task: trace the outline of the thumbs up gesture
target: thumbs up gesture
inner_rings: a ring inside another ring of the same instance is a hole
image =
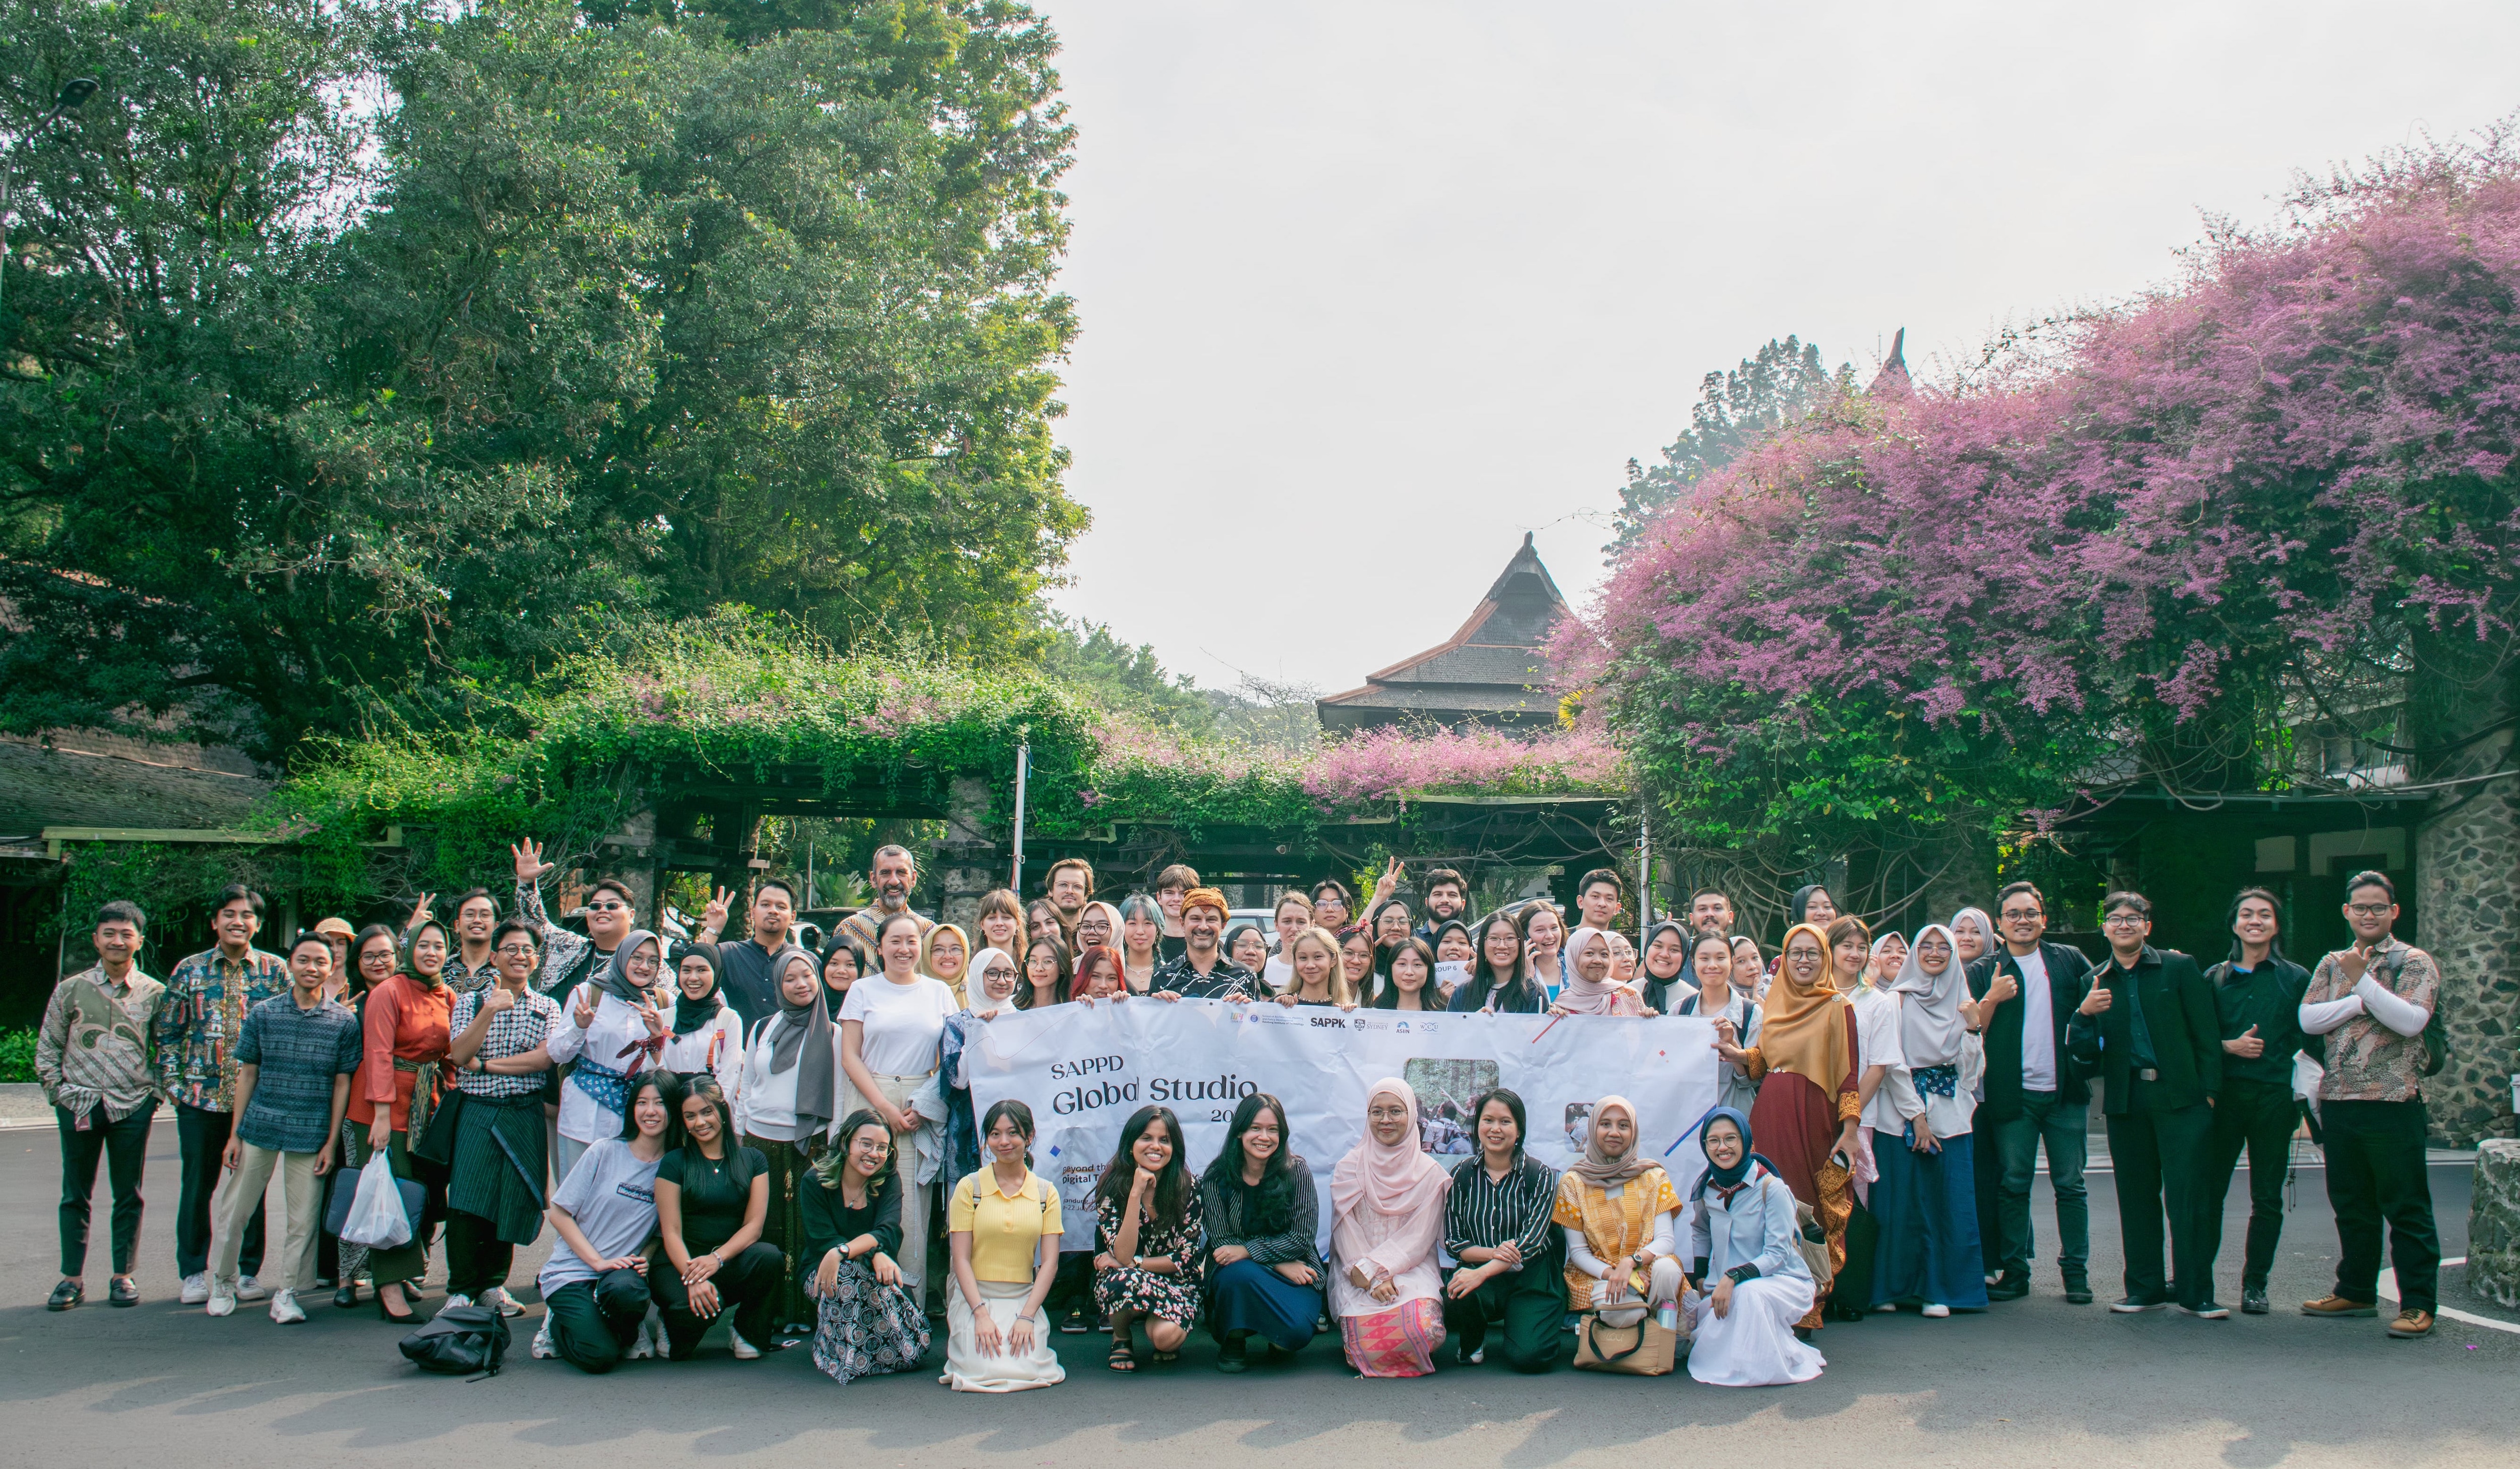
[[[2263,1055],[2266,1043],[2258,1033],[2258,1027],[2253,1025],[2239,1036],[2223,1041],[2223,1046],[2227,1053],[2239,1057],[2254,1059]]]

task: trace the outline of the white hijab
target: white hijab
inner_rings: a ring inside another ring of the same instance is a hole
[[[1899,975],[1886,988],[1901,996],[1900,1017],[1902,1042],[1911,1068],[1957,1065],[1960,1062],[1965,1026],[1959,1007],[1967,997],[1966,981],[1951,929],[1934,923],[1916,932]],[[1924,936],[1939,933],[1952,951],[1940,976],[1929,976],[1920,968],[1917,952]]]

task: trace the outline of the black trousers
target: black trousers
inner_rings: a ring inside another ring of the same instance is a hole
[[[1547,1259],[1527,1262],[1522,1271],[1507,1271],[1491,1278],[1467,1296],[1456,1299],[1447,1294],[1443,1301],[1444,1322],[1463,1354],[1483,1349],[1492,1323],[1501,1331],[1505,1362],[1518,1372],[1546,1372],[1555,1365],[1566,1303],[1562,1265],[1554,1250]]]
[[[2291,1140],[2300,1113],[2288,1086],[2239,1079],[2228,1079],[2213,1110],[2198,1202],[2202,1256],[2210,1268],[2220,1253],[2225,1204],[2237,1160],[2245,1152],[2249,1162],[2251,1214],[2247,1229],[2242,1283],[2245,1289],[2265,1289],[2280,1236]]]
[[[1992,1276],[2002,1268],[2003,1249],[2000,1203],[2002,1173],[2002,1154],[1991,1135],[1981,1139],[1972,1147],[1976,1209],[1984,1272]],[[2035,1243],[2028,1253],[2035,1256]]]
[[[107,1161],[112,1200],[111,1230],[112,1274],[126,1275],[133,1271],[144,1205],[140,1189],[151,1126],[158,1105],[153,1097],[119,1122],[109,1121],[101,1104],[87,1112],[89,1126],[81,1130],[71,1113],[56,1106],[61,1142],[63,1182],[58,1216],[63,1276],[82,1276],[90,1234],[91,1201],[100,1160]]]
[[[2341,1257],[2334,1287],[2338,1296],[2362,1303],[2376,1300],[2384,1219],[2389,1227],[2389,1253],[2403,1308],[2437,1311],[2440,1251],[2430,1194],[2425,1149],[2428,1121],[2422,1102],[2331,1101],[2321,1104],[2328,1193],[2340,1235]]]
[[[207,1271],[212,1232],[212,1200],[223,1170],[223,1154],[233,1126],[232,1114],[177,1104],[180,1181],[176,1237],[178,1275],[188,1277]],[[265,1256],[265,1205],[258,1200],[241,1243],[239,1265],[240,1275],[256,1275]]]
[[[2144,1302],[2170,1301],[2173,1281],[2163,1275],[2163,1227],[2165,1212],[2169,1222],[2170,1255],[2180,1305],[2193,1307],[2213,1299],[2211,1258],[2200,1253],[2199,1185],[2213,1109],[2201,1102],[2185,1108],[2154,1109],[2140,1106],[2105,1119],[2116,1176],[2127,1296]]]
[[[512,1266],[516,1246],[499,1238],[494,1221],[462,1212],[449,1210],[444,1230],[448,1273],[448,1291],[476,1301],[487,1290],[503,1286]]]
[[[615,1268],[595,1281],[575,1280],[555,1291],[546,1302],[557,1355],[585,1371],[598,1374],[609,1372],[626,1354],[652,1302],[649,1283],[638,1271]]]
[[[785,1284],[785,1257],[779,1247],[759,1240],[727,1260],[710,1279],[720,1298],[719,1314],[732,1311],[734,1329],[756,1348],[767,1344],[774,1330],[776,1309],[782,1301]],[[683,1360],[693,1355],[716,1318],[698,1315],[690,1309],[689,1289],[667,1260],[660,1258],[652,1264],[650,1289],[667,1333],[670,1359]]]

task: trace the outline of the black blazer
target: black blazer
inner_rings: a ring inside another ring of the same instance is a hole
[[[1977,1113],[1992,1123],[2018,1117],[2022,1109],[2022,1035],[2027,988],[2011,950],[2000,944],[1996,953],[1971,962],[1966,973],[1972,999],[1983,998],[1998,972],[2009,974],[2023,992],[1998,1005],[1983,1032],[1985,1098]],[[2087,1078],[2074,1066],[2068,1052],[2068,1026],[2073,1013],[2088,991],[2088,976],[2092,964],[2080,950],[2061,943],[2043,941],[2039,948],[2048,979],[2060,1102],[2076,1107],[2088,1105]]]
[[[2192,956],[2145,945],[2130,976],[2140,1002],[2159,1077],[2144,1093],[2146,1110],[2163,1111],[2200,1105],[2221,1090],[2223,1079],[2221,1030],[2214,992]],[[2071,1045],[2078,1068],[2104,1080],[2103,1112],[2119,1116],[2134,1109],[2132,1008],[2121,993],[2116,1003],[2097,1017],[2077,1015],[2071,1029]],[[2106,988],[2124,985],[2128,979],[2111,964],[2100,968],[2093,982]]]

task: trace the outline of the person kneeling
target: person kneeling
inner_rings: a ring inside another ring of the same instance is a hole
[[[1063,1223],[1058,1192],[1029,1167],[1028,1147],[1035,1133],[1032,1114],[1022,1102],[1007,1098],[991,1106],[982,1120],[983,1141],[991,1162],[954,1186],[948,1219],[954,1286],[948,1292],[948,1349],[943,1383],[958,1391],[1009,1393],[1063,1382],[1064,1369],[1049,1346],[1040,1312],[1055,1278]]]
[[[1564,1273],[1570,1311],[1597,1313],[1603,1326],[1634,1327],[1653,1307],[1679,1302],[1685,1283],[1672,1223],[1682,1204],[1665,1171],[1638,1148],[1640,1129],[1634,1105],[1623,1097],[1610,1094],[1593,1105],[1585,1152],[1558,1180],[1553,1219],[1563,1227],[1568,1252]],[[1644,1295],[1639,1296],[1633,1283],[1641,1272],[1645,1280]]]
[[[643,1074],[631,1079],[624,1099],[622,1135],[594,1142],[581,1155],[554,1196],[547,1215],[562,1242],[539,1272],[538,1284],[545,1303],[553,1352],[589,1373],[608,1373],[625,1356],[636,1358],[654,1354],[645,1324],[652,1302],[644,1248],[656,1230],[655,1184],[680,1085],[670,1074]]]
[[[1482,1361],[1490,1324],[1502,1324],[1504,1357],[1516,1371],[1549,1371],[1557,1354],[1561,1308],[1559,1241],[1552,1220],[1558,1175],[1524,1152],[1525,1109],[1517,1093],[1501,1086],[1479,1097],[1472,1106],[1479,1154],[1455,1167],[1447,1206],[1446,1251],[1461,1262],[1447,1280],[1444,1315],[1457,1340],[1457,1360],[1464,1364]]]
[[[1451,1178],[1420,1147],[1415,1090],[1398,1078],[1375,1081],[1368,1095],[1366,1135],[1338,1164],[1332,1174],[1333,1268],[1328,1305],[1340,1326],[1349,1363],[1368,1377],[1421,1376],[1434,1370],[1433,1354],[1445,1337],[1437,1259]]]
[[[903,1288],[904,1275],[894,1258],[901,1236],[901,1180],[893,1163],[893,1134],[876,1111],[861,1108],[842,1120],[835,1146],[813,1168],[810,1186],[801,1187],[806,1258],[816,1262],[805,1290],[819,1303],[812,1348],[816,1365],[842,1385],[862,1376],[911,1369],[925,1354],[932,1338],[928,1321]]]
[[[652,1274],[650,1288],[661,1315],[672,1360],[690,1359],[720,1312],[733,1308],[729,1345],[737,1359],[755,1359],[773,1328],[774,1312],[784,1291],[785,1259],[778,1247],[761,1240],[768,1213],[768,1161],[760,1150],[736,1145],[732,1109],[711,1079],[696,1081],[680,1101],[682,1143],[659,1160],[655,1201],[665,1267]]]
[[[1763,1386],[1809,1381],[1825,1366],[1822,1354],[1796,1337],[1793,1325],[1811,1309],[1817,1290],[1801,1250],[1794,1194],[1750,1150],[1750,1124],[1737,1110],[1720,1107],[1701,1127],[1698,1136],[1709,1166],[1696,1194],[1691,1235],[1698,1278],[1710,1288],[1688,1298],[1693,1345],[1688,1362],[1689,1374],[1703,1384],[1729,1386]]]
[[[1247,1370],[1247,1338],[1257,1335],[1274,1351],[1296,1352],[1310,1342],[1324,1308],[1323,1262],[1317,1246],[1318,1201],[1310,1168],[1291,1149],[1284,1109],[1275,1095],[1254,1092],[1239,1101],[1229,1126],[1226,1144],[1200,1181],[1200,1211],[1207,1233],[1206,1291],[1202,1313],[1220,1346],[1218,1370],[1233,1373]]]

